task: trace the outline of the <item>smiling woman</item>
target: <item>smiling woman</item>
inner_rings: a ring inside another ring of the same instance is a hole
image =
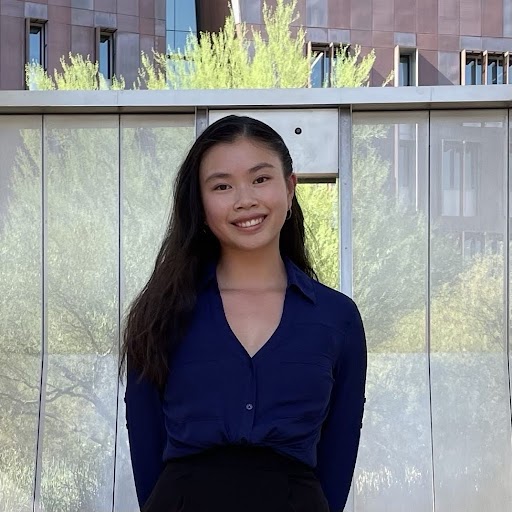
[[[281,137],[270,126],[249,117],[228,116],[211,125],[196,141],[182,165],[176,180],[173,214],[151,278],[131,306],[125,327],[120,374],[127,362],[126,413],[133,469],[139,502],[145,512],[285,511],[306,512],[341,512],[348,495],[358,447],[363,410],[366,369],[366,343],[359,310],[348,297],[319,283],[305,250],[303,213],[295,195],[297,181],[290,154]]]
[[[285,175],[279,156],[263,144],[244,137],[238,139],[231,143],[223,143],[210,148],[204,155],[200,168],[201,197],[205,213],[205,223],[222,245],[224,256],[230,259],[239,251],[250,250],[269,251],[275,255],[279,254],[279,236],[287,214],[290,209],[297,180],[295,174]]]

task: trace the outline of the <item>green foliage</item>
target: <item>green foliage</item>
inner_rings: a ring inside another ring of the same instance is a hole
[[[339,254],[338,189],[337,183],[327,184],[299,184],[297,188],[297,197],[304,212],[306,233],[306,243],[310,258],[321,282],[335,289],[339,289],[340,282],[339,277]]]
[[[25,66],[25,71],[26,83],[27,87],[31,90],[55,90],[55,85],[52,79],[48,75],[42,66],[34,62],[32,63],[27,63]]]
[[[108,85],[105,79],[98,69],[98,63],[91,62],[89,56],[85,58],[79,54],[73,55],[70,51],[68,63],[63,56],[60,60],[62,72],[54,71],[54,78],[50,77],[46,71],[38,64],[27,64],[26,69],[26,82],[29,89],[46,90],[120,90],[125,89],[125,83],[123,77],[113,77],[111,86]]]
[[[199,38],[191,33],[188,38],[184,53],[172,53],[169,58],[165,55],[154,52],[152,60],[143,53],[141,58],[142,64],[139,74],[137,86],[149,89],[198,89],[273,88],[305,87],[308,81],[309,71],[309,63],[304,51],[305,32],[301,28],[294,37],[289,27],[298,19],[295,13],[297,1],[286,3],[282,0],[278,0],[275,9],[264,5],[263,12],[264,25],[267,36],[264,40],[261,32],[254,29],[249,32],[245,23],[236,25],[232,9],[219,33],[202,32]]]
[[[376,58],[374,49],[362,58],[360,58],[361,52],[361,45],[355,45],[353,50],[347,47],[341,47],[336,50],[336,57],[333,62],[332,79],[332,87],[357,87],[369,85],[370,75],[372,69]],[[393,72],[391,72],[382,85],[386,85],[393,79]]]

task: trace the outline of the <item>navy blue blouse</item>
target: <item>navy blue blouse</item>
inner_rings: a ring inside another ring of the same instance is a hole
[[[262,348],[251,358],[232,332],[226,319],[216,278],[215,266],[211,265],[199,290],[197,302],[188,330],[170,362],[170,370],[163,398],[148,380],[137,381],[139,375],[128,365],[127,385],[125,394],[127,426],[134,477],[139,504],[145,503],[158,479],[167,459],[196,453],[215,445],[240,444],[246,443],[270,447],[283,454],[296,458],[314,468],[329,503],[331,512],[341,512],[348,496],[354,469],[362,424],[366,370],[366,343],[361,317],[355,304],[350,298],[311,279],[289,260],[285,259],[288,283],[282,317],[278,328]]]

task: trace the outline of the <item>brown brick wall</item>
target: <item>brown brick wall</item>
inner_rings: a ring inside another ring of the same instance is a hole
[[[30,1],[14,0],[0,0],[0,90],[15,89],[24,89],[25,39],[25,19],[29,18],[46,20],[47,47],[47,68],[52,73],[55,68],[60,69],[60,58],[70,52],[90,55],[91,59],[96,59],[95,36],[95,27],[115,29],[115,41],[116,51],[115,74],[124,76],[129,88],[135,80],[140,60],[140,50],[150,53],[152,48],[161,51],[165,51],[165,0],[34,0]]]
[[[418,80],[420,85],[458,84],[460,75],[460,53],[461,49],[499,51],[512,50],[512,0],[299,0],[298,5],[301,23],[308,31],[307,39],[316,42],[343,42],[362,45],[367,50],[370,46],[376,49],[377,60],[372,75],[372,85],[380,85],[394,66],[394,45],[408,46],[402,42],[414,41],[418,51]],[[259,23],[257,12],[262,0],[240,0],[242,21]],[[205,11],[219,13],[227,8],[227,0],[200,0],[199,4]],[[205,24],[199,19],[199,29],[210,29],[221,24],[218,20]],[[338,41],[341,34],[346,41]]]

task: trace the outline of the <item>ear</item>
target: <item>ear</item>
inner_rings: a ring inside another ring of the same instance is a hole
[[[286,183],[287,187],[288,205],[288,209],[291,208],[293,198],[295,195],[295,191],[297,184],[298,179],[296,174],[294,173],[293,173],[287,178]]]

